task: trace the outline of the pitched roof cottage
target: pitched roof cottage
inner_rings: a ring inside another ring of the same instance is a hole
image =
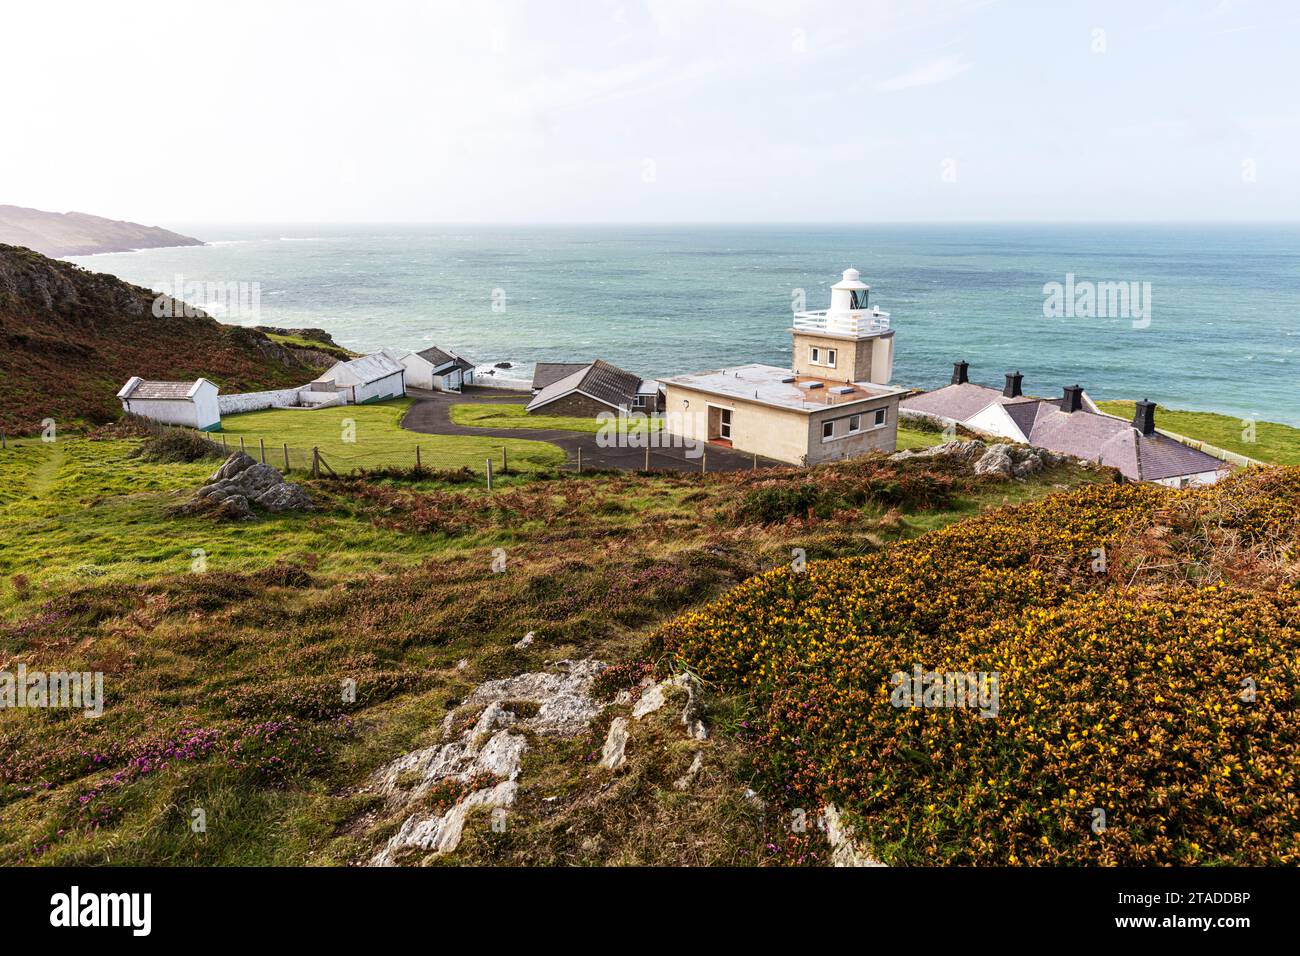
[[[185,426],[207,431],[221,430],[217,385],[203,377],[192,382],[148,381],[136,376],[130,379],[117,394],[125,412],[159,422]]]

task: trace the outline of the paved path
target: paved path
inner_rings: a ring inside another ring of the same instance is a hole
[[[408,387],[407,393],[416,400],[401,422],[403,428],[426,434],[511,438],[544,441],[556,445],[566,452],[569,466],[575,468],[580,448],[583,468],[638,470],[645,468],[645,452],[643,448],[599,447],[594,434],[555,429],[491,428],[458,425],[451,420],[450,409],[455,404],[525,404],[532,395],[525,392],[471,385],[462,393],[433,392]],[[686,449],[680,447],[651,448],[650,462],[652,470],[701,471],[701,459],[688,457]],[[709,444],[705,456],[707,471],[734,471],[756,467],[753,455]],[[759,457],[757,467],[772,467],[782,464]]]

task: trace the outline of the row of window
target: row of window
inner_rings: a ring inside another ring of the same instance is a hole
[[[810,363],[833,368],[836,367],[837,349],[832,348],[824,349],[814,346],[810,348]]]
[[[883,427],[887,421],[887,409],[881,408],[872,412],[855,414],[841,418],[824,421],[822,427],[822,442],[830,441],[855,435],[863,431],[863,420],[865,415],[870,415],[872,419],[871,429]]]

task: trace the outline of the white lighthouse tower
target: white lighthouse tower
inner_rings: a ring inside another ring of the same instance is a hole
[[[831,287],[830,309],[795,313],[791,331],[793,338],[793,355],[792,370],[797,374],[851,382],[867,382],[884,385],[892,379],[893,337],[889,314],[870,305],[870,287],[861,280],[858,270],[851,268],[844,270],[841,280]]]

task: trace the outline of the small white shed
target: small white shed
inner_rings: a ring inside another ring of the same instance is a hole
[[[217,386],[203,377],[191,382],[149,381],[135,375],[123,387],[118,394],[125,412],[158,422],[192,427],[205,431],[219,431],[221,424]]]
[[[418,352],[408,352],[396,355],[388,350],[383,350],[389,357],[397,359],[406,370],[406,381],[409,386],[438,391],[458,391],[465,385],[473,383],[474,364],[456,353],[435,347],[431,347]]]
[[[405,396],[405,370],[403,365],[380,351],[351,360],[338,362],[326,372],[313,381],[310,386],[311,391],[336,391],[346,404],[366,404]]]

